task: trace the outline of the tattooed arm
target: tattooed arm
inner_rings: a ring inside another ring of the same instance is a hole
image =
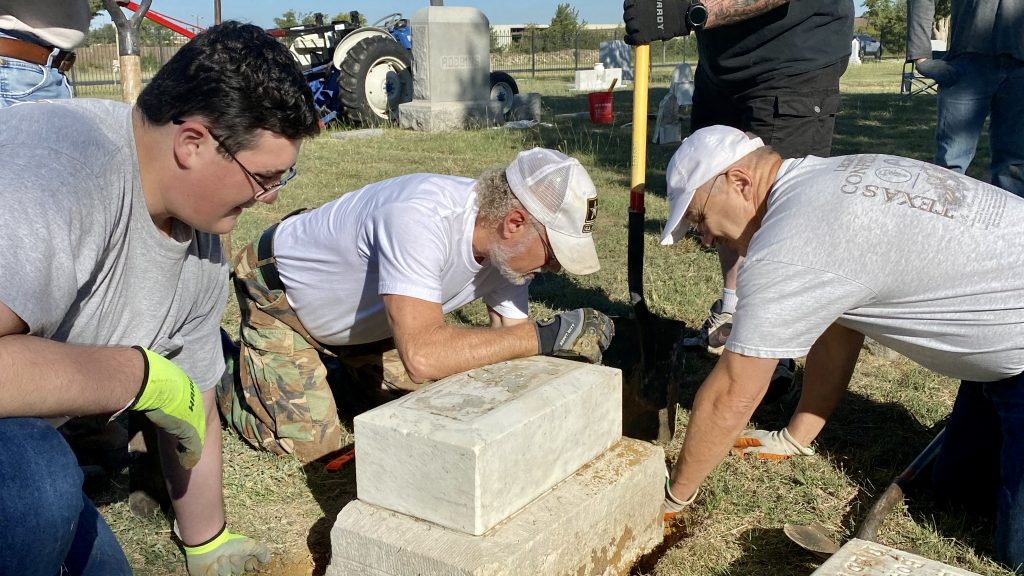
[[[704,4],[708,10],[708,21],[705,28],[715,28],[741,22],[762,14],[789,2],[789,0],[705,0]]]

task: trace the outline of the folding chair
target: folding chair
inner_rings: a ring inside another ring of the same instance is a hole
[[[900,95],[908,98],[914,95],[924,93],[937,93],[938,86],[934,80],[923,76],[917,72],[913,61],[905,60],[903,66],[901,88]],[[944,41],[940,40],[932,40],[932,59],[943,59],[946,53],[946,45]]]

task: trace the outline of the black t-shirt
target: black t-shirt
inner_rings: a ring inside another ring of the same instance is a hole
[[[715,80],[727,83],[759,81],[779,76],[788,76],[820,69],[850,57],[853,27],[854,9],[852,0],[794,0],[752,19],[722,27],[702,31],[697,34],[700,63]]]

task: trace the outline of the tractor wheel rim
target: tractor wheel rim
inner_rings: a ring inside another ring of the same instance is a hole
[[[387,118],[389,110],[393,109],[398,103],[401,92],[401,82],[400,73],[405,70],[405,66],[400,60],[393,58],[383,58],[376,61],[368,70],[365,82],[366,98],[367,102],[376,114],[382,118]]]

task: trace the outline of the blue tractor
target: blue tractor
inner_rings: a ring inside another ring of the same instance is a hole
[[[358,12],[351,12],[348,19],[324,24],[322,14],[315,14],[316,24],[269,30],[272,35],[290,40],[290,50],[299,62],[314,94],[314,100],[324,124],[344,118],[354,123],[371,125],[397,119],[398,104],[412,100],[411,36],[408,22],[398,14],[392,14],[368,26],[359,25],[362,19]]]
[[[271,30],[272,36],[292,38],[290,50],[302,66],[313,93],[316,106],[325,125],[335,120],[345,119],[353,123],[372,126],[397,120],[399,104],[411,101],[413,94],[412,59],[411,55],[412,37],[409,22],[399,13],[390,14],[367,26],[361,26],[362,16],[357,12],[351,12],[348,20],[323,24],[323,14],[315,14],[316,24]],[[507,113],[518,87],[510,75],[494,71],[491,75],[491,97],[502,102]]]

